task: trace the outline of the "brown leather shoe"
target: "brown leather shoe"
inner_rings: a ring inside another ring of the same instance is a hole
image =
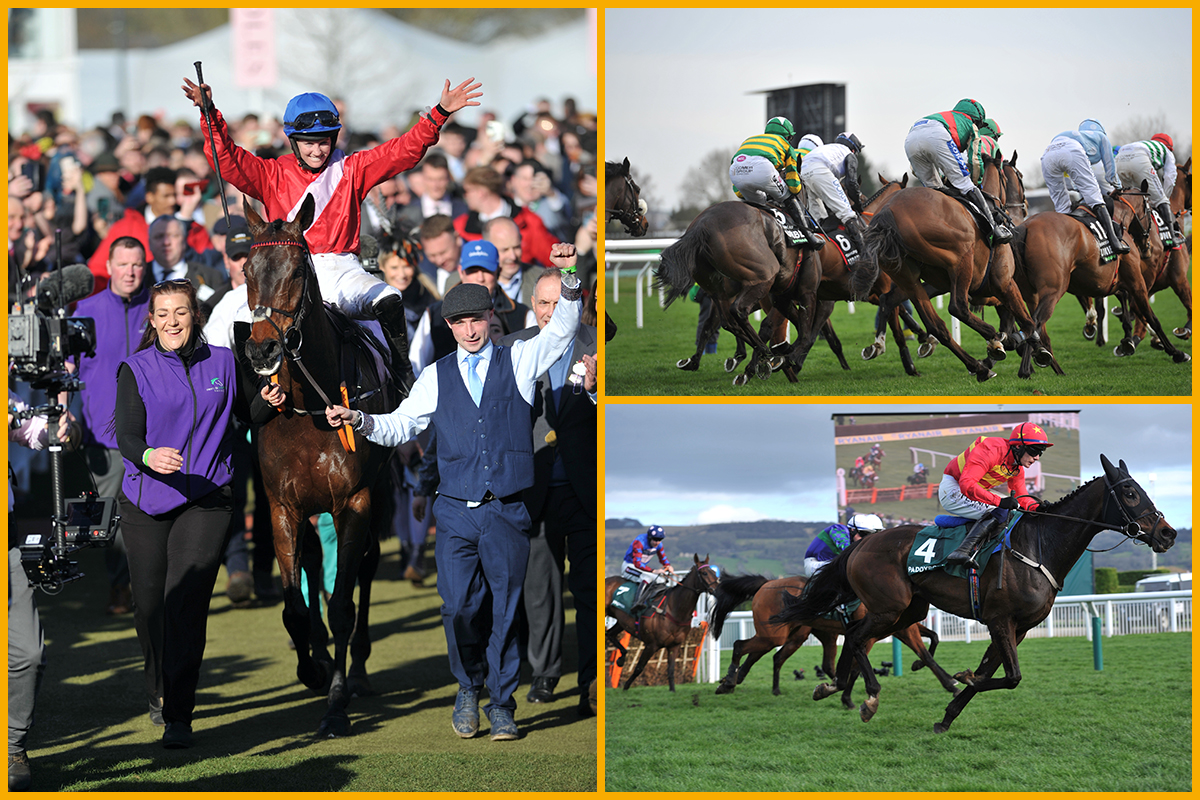
[[[423,580],[424,576],[413,566],[408,566],[403,574],[403,578],[411,581],[414,587],[421,588],[424,586]]]

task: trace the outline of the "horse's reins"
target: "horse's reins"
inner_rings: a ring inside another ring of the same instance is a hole
[[[327,407],[334,404],[304,364],[300,352],[303,341],[303,335],[300,327],[304,319],[307,308],[305,304],[309,274],[315,270],[308,249],[304,243],[291,241],[269,241],[251,244],[252,248],[270,246],[292,246],[301,248],[306,262],[302,283],[300,299],[295,311],[288,311],[270,306],[258,305],[251,311],[254,322],[263,321],[269,322],[279,335],[278,340],[283,351],[296,365]],[[285,333],[272,317],[275,313],[293,320],[291,325]],[[294,331],[296,335],[295,347],[289,347],[287,334]],[[292,406],[297,413],[315,415],[314,412]]]
[[[683,580],[678,580],[673,588],[683,588],[696,593],[697,598],[707,590],[703,587],[698,589],[687,585],[682,581],[686,579],[686,575]],[[663,600],[663,612],[676,626],[683,626],[685,623],[677,619],[669,612],[665,594]],[[705,564],[695,571],[699,577],[699,571],[705,568],[711,568],[711,565]]]

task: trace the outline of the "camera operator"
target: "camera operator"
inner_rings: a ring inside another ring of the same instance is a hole
[[[30,787],[32,780],[30,764],[26,750],[28,734],[33,722],[35,699],[46,663],[43,632],[33,591],[22,565],[15,522],[11,513],[15,501],[11,480],[9,490],[9,545],[8,675],[9,743],[8,772],[8,791],[23,791]],[[48,421],[45,415],[34,416],[17,423],[13,414],[26,410],[28,405],[9,389],[9,441],[36,450],[43,449],[48,441]],[[78,428],[71,424],[70,416],[64,413],[60,418],[57,437],[61,441],[78,438]]]

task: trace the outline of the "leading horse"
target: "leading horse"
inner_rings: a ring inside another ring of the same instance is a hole
[[[988,629],[992,640],[977,670],[956,675],[968,686],[949,703],[942,721],[934,725],[934,732],[945,732],[975,694],[996,689],[1014,689],[1022,679],[1016,649],[1027,633],[1049,615],[1064,579],[1097,533],[1114,529],[1162,554],[1175,543],[1176,533],[1143,490],[1129,474],[1123,460],[1116,467],[1102,454],[1103,477],[1092,479],[1059,501],[1043,504],[1018,520],[1003,557],[992,556],[979,576],[979,615],[973,613],[967,581],[937,569],[910,574],[905,564],[922,527],[904,526],[879,532],[854,543],[812,578],[799,600],[785,602],[785,609],[770,621],[784,624],[820,616],[857,596],[868,609],[864,618],[849,627],[834,686],[838,690],[850,679],[851,663],[856,660],[866,679],[868,696],[861,709],[862,721],[868,721],[878,709],[879,686],[863,648],[866,643],[898,631],[926,617],[930,604],[961,617],[979,619]],[[991,677],[1001,665],[1005,670],[1004,678]]]
[[[644,236],[648,230],[648,207],[645,201],[640,198],[640,188],[632,178],[629,160],[625,158],[621,164],[606,161],[604,194],[605,198],[606,222],[616,219],[623,225],[627,234],[634,237]],[[605,310],[606,327],[605,342],[610,341],[616,336],[617,326]]]
[[[615,620],[615,624],[606,630],[606,638],[619,652],[617,665],[624,666],[626,649],[620,642],[621,631],[627,632],[641,640],[645,644],[636,665],[623,685],[626,691],[643,671],[650,659],[659,650],[667,648],[667,674],[670,691],[675,692],[675,660],[691,629],[691,622],[700,594],[714,592],[720,580],[717,568],[709,564],[708,556],[702,561],[694,555],[694,565],[680,582],[668,589],[654,609],[636,618],[612,603],[615,592],[627,580],[620,576],[609,576],[605,582],[605,614]]]
[[[342,342],[329,311],[322,303],[316,275],[303,233],[313,220],[315,201],[309,194],[293,222],[264,222],[248,204],[245,212],[254,243],[245,269],[249,304],[254,317],[244,349],[250,367],[260,375],[271,376],[287,394],[288,402],[276,417],[263,425],[259,435],[259,453],[284,591],[283,623],[296,646],[298,679],[317,694],[328,696],[328,709],[319,726],[318,735],[328,737],[350,735],[350,721],[346,709],[352,695],[372,693],[364,664],[371,651],[368,622],[371,582],[379,561],[378,531],[387,521],[371,518],[372,492],[391,453],[345,428],[334,431],[326,422],[324,409],[333,402],[380,414],[394,409],[401,397],[390,385],[372,385],[364,356],[353,362],[344,362]],[[320,548],[307,518],[321,511],[331,512],[338,537],[336,586],[328,601],[328,618],[334,641],[333,658],[326,651],[326,633],[320,618]],[[302,558],[309,577],[311,609],[306,607],[300,588]],[[356,579],[360,590],[357,612],[352,598]],[[348,674],[346,668],[348,648],[354,661]]]

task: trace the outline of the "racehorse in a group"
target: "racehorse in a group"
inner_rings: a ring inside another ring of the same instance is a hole
[[[303,233],[313,220],[315,200],[307,195],[294,221],[264,222],[249,205],[245,212],[254,241],[245,271],[253,320],[244,349],[250,369],[277,382],[287,396],[286,405],[260,429],[258,448],[284,590],[283,623],[296,646],[298,679],[317,694],[328,696],[328,709],[317,732],[325,737],[349,735],[350,723],[346,708],[352,695],[371,694],[365,663],[371,651],[368,623],[371,583],[379,561],[378,531],[387,521],[371,513],[373,496],[392,451],[372,444],[346,426],[335,431],[325,421],[325,407],[334,403],[373,413],[392,411],[401,400],[401,392],[375,374],[374,360],[390,361],[389,350],[374,339],[375,354],[345,346],[342,338],[360,338],[360,329],[343,316],[336,326],[334,312],[322,303],[315,271]],[[322,510],[332,513],[338,539],[336,584],[328,603],[328,619],[334,642],[333,658],[327,652],[327,633],[320,616],[321,547],[308,518]],[[309,578],[310,607],[306,608],[300,589],[302,561]],[[360,591],[357,612],[352,598],[356,580]],[[348,674],[346,667],[348,648],[353,661]]]
[[[1140,486],[1130,476],[1123,460],[1116,467],[1102,454],[1103,477],[1092,479],[1064,498],[1022,513],[1001,552],[991,557],[978,577],[979,611],[974,612],[967,581],[938,568],[910,574],[906,563],[922,528],[911,524],[878,532],[853,543],[811,579],[800,599],[784,598],[784,610],[770,621],[786,625],[824,615],[856,597],[868,608],[866,615],[848,628],[832,691],[840,690],[848,681],[854,660],[866,678],[868,698],[861,707],[861,718],[866,722],[878,711],[880,686],[864,650],[866,643],[900,631],[927,616],[930,605],[967,619],[979,619],[988,629],[992,640],[978,668],[954,676],[968,685],[949,703],[942,721],[934,725],[934,732],[945,732],[977,692],[1016,688],[1022,678],[1016,649],[1027,633],[1049,615],[1066,576],[1096,535],[1110,529],[1149,545],[1155,553],[1165,552],[1175,543],[1176,533]],[[1002,665],[1005,677],[991,677]]]
[[[1039,353],[1043,350],[1013,278],[1013,257],[1008,245],[990,246],[971,211],[949,193],[925,187],[910,187],[892,196],[872,220],[864,237],[868,253],[855,267],[854,284],[858,297],[865,297],[878,278],[881,269],[893,279],[897,287],[886,296],[882,306],[886,315],[893,304],[907,298],[913,301],[929,332],[956,355],[980,383],[994,376],[990,366],[1006,357],[1006,345]],[[929,296],[949,292],[949,312],[986,340],[989,355],[983,360],[974,359],[954,340],[930,302]],[[1020,328],[1019,334],[1003,334],[974,313],[972,305],[992,297],[999,304],[1002,326],[1008,317]],[[989,158],[984,161],[984,187],[991,181],[1003,190],[1006,180],[998,160]],[[1005,204],[1001,193],[999,206]]]
[[[700,285],[716,302],[718,313],[711,316],[708,328],[698,336],[699,343],[707,342],[720,326],[732,333],[739,342],[748,343],[753,353],[745,372],[765,379],[770,375],[773,356],[787,356],[799,348],[806,354],[832,309],[832,302],[819,310],[816,295],[827,272],[837,281],[849,272],[842,258],[840,245],[826,237],[820,249],[804,251],[788,239],[779,220],[784,212],[741,201],[725,201],[709,206],[694,219],[680,239],[663,251],[655,279],[657,287],[666,288],[665,306],[686,295],[693,283]],[[789,321],[798,331],[795,343],[773,350],[770,345],[772,333],[780,330]],[[863,212],[871,211],[904,185],[884,181],[884,188],[870,199]],[[775,308],[784,319],[766,319],[760,332],[749,323],[749,314],[760,309],[769,314]],[[700,344],[691,358],[678,361],[678,368],[690,370],[698,369],[704,344]],[[742,377],[734,385],[744,384]]]
[[[1157,215],[1151,212],[1145,190],[1138,192],[1122,192],[1123,196],[1133,209],[1136,229],[1145,233],[1144,239],[1138,241],[1143,268],[1143,278],[1149,296],[1170,287],[1186,309],[1187,320],[1184,326],[1174,328],[1172,332],[1177,338],[1188,340],[1191,334],[1191,291],[1187,276],[1190,265],[1190,253],[1186,242],[1175,242],[1171,248],[1164,248],[1156,221]],[[1172,213],[1177,217],[1191,213],[1191,181],[1190,160],[1177,168],[1177,180],[1169,199]],[[1132,338],[1134,347],[1146,336],[1148,320],[1136,315]],[[1151,346],[1157,349],[1164,349],[1157,334],[1151,339]],[[1122,302],[1121,312],[1125,314],[1127,304]]]
[[[1100,246],[1089,227],[1068,215],[1047,211],[1034,216],[1016,230],[1012,248],[1016,265],[1016,281],[1027,303],[1043,344],[1052,350],[1045,326],[1060,299],[1069,292],[1082,299],[1095,298],[1100,308],[1104,296],[1119,294],[1138,318],[1147,320],[1162,340],[1162,328],[1150,305],[1145,281],[1141,249],[1149,247],[1149,228],[1153,226],[1144,202],[1140,202],[1141,216],[1124,195],[1135,194],[1134,199],[1144,201],[1143,194],[1119,192],[1115,195],[1113,221],[1125,226],[1124,238],[1131,251],[1102,264]],[[1114,351],[1119,355],[1131,355],[1136,345],[1131,335],[1132,321],[1128,312],[1121,316],[1126,338]],[[1178,364],[1190,360],[1189,356],[1165,341],[1164,348]],[[1051,354],[1050,364],[1059,375],[1064,373]],[[1158,258],[1163,253],[1160,241],[1157,245]],[[1025,368],[1027,352],[1021,361]]]
[[[731,666],[716,690],[717,694],[732,693],[743,681],[754,664],[772,649],[779,647],[773,658],[773,695],[780,695],[780,673],[783,665],[811,634],[821,642],[823,650],[821,670],[828,676],[834,676],[838,634],[845,634],[845,627],[838,615],[784,624],[772,624],[769,619],[782,610],[785,596],[799,596],[808,579],[798,576],[770,580],[760,575],[726,576],[717,587],[711,619],[711,635],[716,639],[720,636],[726,617],[739,605],[751,599],[754,625],[754,637],[734,642]],[[925,657],[935,653],[940,637],[923,625],[915,624],[896,635],[919,657],[912,667],[913,672],[926,665]],[[852,679],[842,693],[842,705],[848,709],[858,708],[851,699]],[[942,671],[937,677],[949,692],[958,691],[954,679]],[[867,613],[860,603],[850,616],[851,621],[859,619]],[[818,688],[814,693],[814,699],[822,699],[831,695]],[[929,649],[925,650],[922,635],[930,639]]]
[[[669,589],[648,609],[636,618],[613,604],[614,594],[627,579],[620,576],[609,576],[605,582],[605,614],[615,620],[615,624],[606,630],[606,639],[618,650],[617,666],[625,666],[626,649],[620,640],[621,632],[627,632],[643,642],[642,652],[634,668],[628,675],[623,687],[626,691],[644,670],[651,657],[661,649],[667,648],[667,674],[670,691],[675,691],[675,660],[691,629],[691,620],[701,594],[714,592],[720,581],[719,570],[709,563],[708,556],[703,561],[694,555],[694,565],[685,576]]]
[[[629,161],[627,157],[620,163],[605,161],[605,184],[604,188],[605,200],[606,222],[615,219],[622,224],[627,234],[634,237],[644,236],[648,232],[647,203],[640,196],[640,188],[632,178]],[[606,311],[606,341],[610,341],[616,335],[617,326]]]

